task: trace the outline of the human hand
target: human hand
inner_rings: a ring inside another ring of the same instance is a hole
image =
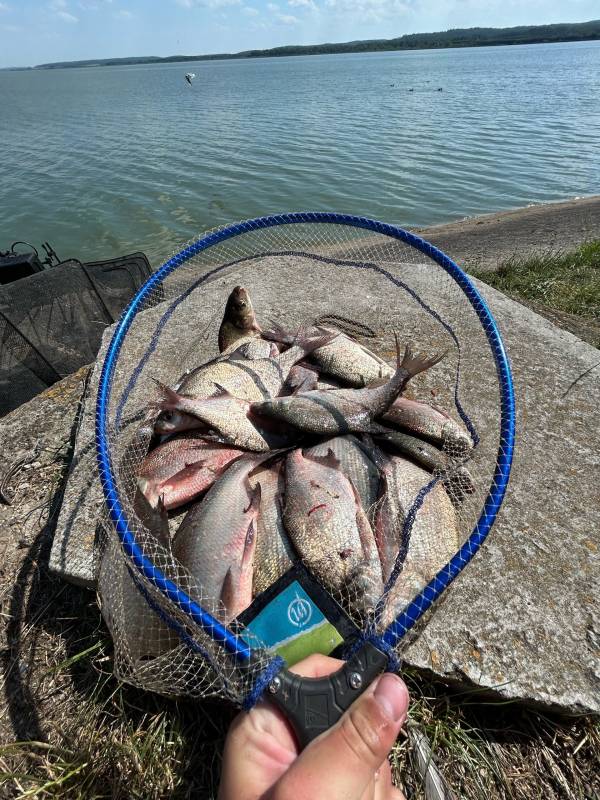
[[[390,768],[387,756],[406,718],[408,705],[408,690],[398,676],[385,673],[366,690],[335,725],[312,742],[300,753],[291,728],[283,713],[266,701],[260,701],[250,712],[240,714],[233,722],[226,739],[218,800],[405,800],[404,795],[392,786]],[[313,655],[295,665],[292,671],[306,677],[322,677],[339,669],[343,662],[323,655]]]

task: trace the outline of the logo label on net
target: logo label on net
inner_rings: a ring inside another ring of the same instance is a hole
[[[310,621],[312,617],[312,613],[313,609],[312,604],[302,597],[297,593],[295,598],[289,603],[287,610],[287,617],[289,621],[294,627],[301,628],[307,625]]]

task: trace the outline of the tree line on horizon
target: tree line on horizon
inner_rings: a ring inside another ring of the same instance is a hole
[[[350,53],[404,50],[434,49],[582,41],[600,39],[600,19],[588,22],[527,26],[519,26],[508,28],[484,28],[452,29],[442,32],[409,34],[391,39],[360,40],[342,43],[328,43],[316,45],[290,45],[261,50],[248,50],[233,54],[227,53],[195,56],[177,55],[164,57],[148,56],[57,62],[38,65],[32,69],[50,69],[89,66],[105,66],[153,63],[166,63],[211,60]]]

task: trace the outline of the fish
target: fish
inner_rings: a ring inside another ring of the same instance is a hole
[[[218,345],[221,353],[240,339],[254,336],[258,337],[261,333],[261,328],[258,324],[251,299],[247,290],[242,286],[236,286],[230,294],[227,300],[223,319],[218,332]]]
[[[402,431],[391,429],[382,433],[375,433],[374,437],[379,441],[388,444],[397,451],[433,473],[441,476],[442,482],[452,500],[459,503],[475,491],[475,485],[472,477],[464,465],[454,463],[448,457],[448,453],[432,444]]]
[[[198,399],[208,399],[223,389],[236,398],[249,401],[257,401],[277,396],[280,392],[293,366],[310,352],[330,339],[333,334],[320,334],[300,340],[283,353],[277,352],[265,358],[246,359],[241,353],[248,350],[248,344],[233,351],[227,359],[217,359],[204,367],[194,371],[182,382],[177,391],[181,395]],[[272,343],[263,342],[270,348]]]
[[[219,387],[220,394],[206,399],[195,399],[181,395],[160,382],[155,381],[163,396],[161,404],[162,411],[173,412],[174,425],[181,414],[184,421],[188,420],[190,416],[196,417],[201,423],[209,428],[214,440],[242,449],[258,452],[264,452],[293,444],[298,439],[298,433],[289,428],[285,429],[268,418],[262,418],[252,409],[253,403],[234,397]]]
[[[366,612],[373,610],[382,590],[382,576],[374,535],[354,487],[340,469],[340,464],[331,451],[324,458],[296,448],[287,456],[283,516],[284,525],[295,549],[306,566],[329,590],[346,597],[354,609]]]
[[[249,338],[236,341],[230,347],[225,349],[221,355],[222,358],[227,357],[233,360],[245,359],[246,360],[253,360],[278,356],[280,351],[275,343],[262,339]]]
[[[150,504],[156,508],[160,496],[163,505],[166,510],[174,509],[188,502],[209,488],[230,463],[243,455],[244,451],[207,440],[196,432],[173,438],[163,443],[148,453],[137,470],[138,486]]]
[[[283,523],[282,512],[282,501],[285,482],[282,461],[260,468],[250,477],[250,483],[253,488],[258,484],[261,492],[257,526],[257,535],[253,581],[253,596],[260,594],[282,577],[292,566],[297,557],[291,544]]]
[[[172,548],[174,557],[190,572],[202,592],[201,599],[218,601],[222,604],[217,612],[223,622],[229,622],[249,606],[252,600],[252,584],[257,525],[261,496],[260,483],[252,488],[249,479],[250,474],[267,459],[274,455],[270,453],[261,456],[247,454],[232,464],[229,468],[212,486],[201,503],[194,506],[185,516],[174,537]]]
[[[377,386],[373,385],[362,389],[345,389],[315,390],[287,397],[280,397],[253,403],[250,407],[254,413],[287,422],[300,430],[321,435],[334,435],[355,432],[373,432],[382,428],[374,423],[376,417],[383,415],[412,377],[434,365],[444,357],[444,353],[428,358],[420,354],[414,355],[408,344],[402,359],[398,340],[396,336],[397,368],[392,378]]]
[[[278,396],[286,396],[312,390],[317,388],[319,380],[319,375],[314,369],[308,368],[300,364],[296,364],[291,368]]]
[[[417,512],[411,529],[408,550],[399,576],[386,597],[384,614],[381,621],[385,625],[389,624],[407,604],[449,560],[457,551],[459,544],[459,531],[455,510],[442,485],[438,481],[425,496],[423,503]],[[431,474],[404,458],[380,453],[379,463],[385,481],[377,511],[375,526],[375,537],[382,567],[384,582],[389,579],[401,548],[404,523],[420,491],[433,480]]]
[[[310,454],[325,457],[330,450],[340,464],[340,469],[351,482],[359,496],[362,508],[366,511],[368,522],[373,523],[379,494],[380,474],[378,469],[369,456],[359,439],[352,435],[345,435],[328,439],[310,449]]]
[[[473,446],[470,434],[441,408],[424,402],[403,397],[397,397],[381,418],[382,422],[400,427],[439,446],[450,449],[458,454],[468,452]]]
[[[329,330],[338,334],[335,338],[313,352],[310,359],[321,371],[353,387],[362,388],[382,378],[391,378],[395,371],[385,361],[367,348],[346,334],[328,326],[319,326],[319,330]],[[275,340],[290,343],[293,339],[293,334],[274,323],[268,330],[264,331],[262,335],[266,337],[271,337]],[[314,329],[310,328],[303,330],[304,335],[310,335]]]
[[[121,647],[131,661],[140,666],[166,653],[179,645],[180,640],[176,632],[157,615],[138,588],[119,545],[112,541],[107,545],[100,564],[99,583],[103,599],[102,612],[111,631],[119,637]],[[157,508],[151,507],[140,490],[136,490],[133,502],[134,513],[151,537],[164,548],[170,549],[169,527],[166,511],[160,502]],[[110,613],[110,609],[125,608],[127,613],[114,616]],[[135,567],[130,566],[136,576]]]
[[[159,436],[163,436],[190,431],[194,431],[208,433],[209,429],[207,425],[197,417],[191,414],[182,412],[172,409],[166,409],[161,411],[154,422],[153,430],[155,435]]]

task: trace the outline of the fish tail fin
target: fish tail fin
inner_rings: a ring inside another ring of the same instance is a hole
[[[262,330],[262,338],[266,339],[266,340],[287,345],[293,344],[296,336],[275,320],[269,318],[269,328]]]
[[[411,343],[406,345],[403,357],[400,359],[400,347],[397,334],[395,333],[398,369],[402,369],[409,377],[413,377],[435,365],[447,355],[447,351],[428,357],[420,353],[413,353]]]
[[[157,386],[162,396],[158,404],[162,410],[180,410],[182,398],[177,392],[157,379],[153,378],[152,379]]]
[[[170,547],[170,537],[167,513],[161,496],[157,494],[152,499],[149,499],[142,488],[143,484],[147,491],[147,482],[143,479],[138,479],[137,488],[133,502],[134,511],[138,519],[147,530],[162,544]]]

